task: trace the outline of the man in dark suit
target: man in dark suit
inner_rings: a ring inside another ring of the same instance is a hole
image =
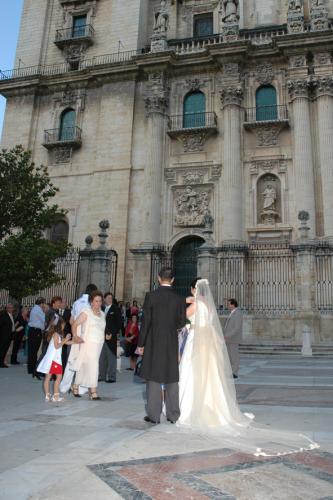
[[[117,356],[117,346],[118,334],[121,329],[122,323],[121,311],[115,301],[112,293],[107,293],[104,295],[106,320],[105,339],[99,362],[99,379],[111,383],[116,382]]]
[[[234,378],[238,378],[239,364],[240,360],[239,351],[239,344],[242,339],[242,333],[243,321],[242,314],[235,299],[228,299],[228,307],[230,314],[227,319],[224,328],[224,335],[227,348],[232,369]]]
[[[6,307],[6,311],[3,311],[0,316],[0,368],[9,368],[5,363],[5,359],[7,352],[9,348],[15,332],[15,323],[13,315],[14,311],[14,307],[12,303],[8,303]]]
[[[138,351],[143,357],[140,375],[147,383],[147,414],[145,421],[153,423],[159,423],[162,410],[162,393],[161,386],[164,385],[165,393],[166,414],[168,421],[173,423],[178,420],[180,414],[179,403],[179,391],[178,387],[179,377],[178,348],[178,335],[177,330],[184,326],[186,321],[186,299],[178,295],[172,288],[174,277],[171,268],[162,268],[158,277],[160,285],[158,289],[146,295],[143,307],[143,319],[138,344]]]

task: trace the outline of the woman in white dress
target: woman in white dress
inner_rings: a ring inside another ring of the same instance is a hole
[[[82,311],[72,325],[73,339],[74,343],[78,343],[79,352],[70,370],[75,371],[75,383],[72,387],[74,395],[78,396],[88,390],[89,394],[91,400],[101,400],[97,393],[99,365],[99,360],[105,337],[105,315],[101,308],[103,300],[103,296],[101,292],[96,291],[91,294],[89,301],[91,306]]]
[[[211,433],[223,436],[223,444],[259,455],[280,455],[306,449],[318,448],[318,445],[305,436],[287,431],[274,431],[256,427],[252,423],[254,416],[250,414],[242,414],[237,402],[234,380],[221,326],[207,279],[198,279],[193,289],[194,301],[188,308],[187,315],[191,322],[191,326],[180,363],[180,377],[179,384],[180,406],[181,415],[177,423],[178,427],[206,434]]]

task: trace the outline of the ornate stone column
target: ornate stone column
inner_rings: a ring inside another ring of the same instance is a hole
[[[240,84],[230,86],[223,86],[221,93],[221,100],[224,117],[224,134],[223,157],[223,173],[221,179],[223,187],[222,212],[223,216],[222,231],[222,237],[223,241],[234,240],[242,240],[243,236],[243,203],[242,180],[243,174],[242,170],[241,145],[241,105],[243,97],[243,88]]]
[[[150,140],[147,152],[147,160],[144,175],[144,222],[143,226],[144,232],[144,237],[143,242],[151,246],[159,244],[160,238],[161,203],[162,181],[164,154],[164,148],[166,132],[166,117],[165,113],[168,106],[168,91],[166,78],[163,72],[158,73],[153,73],[149,75],[148,87],[145,99],[145,103],[148,120],[148,125],[147,136]]]
[[[319,151],[322,191],[323,215],[324,233],[324,237],[333,237],[333,78],[330,76],[318,78],[315,82],[316,88],[315,92],[318,109],[318,131]]]
[[[293,156],[295,183],[295,194],[296,208],[297,212],[304,209],[308,212],[313,223],[309,233],[311,237],[315,235],[315,223],[316,219],[315,200],[313,160],[311,129],[310,122],[311,124],[309,105],[309,81],[305,79],[288,80],[288,89],[293,111],[293,145],[294,147]]]

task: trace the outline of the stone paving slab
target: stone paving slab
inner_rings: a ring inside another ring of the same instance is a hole
[[[318,377],[326,385],[320,385],[316,378],[319,373],[331,368],[321,360],[296,360],[299,367],[307,366],[316,377],[298,377],[290,359],[275,359],[274,366],[270,357],[261,357],[243,357],[237,391],[242,410],[255,413],[257,424],[270,428],[278,428],[301,432],[320,443],[321,449],[280,459],[259,459],[221,446],[214,437],[192,434],[178,435],[171,424],[165,423],[153,427],[143,422],[145,385],[133,382],[132,374],[125,372],[121,373],[116,384],[100,384],[99,391],[103,398],[101,402],[92,402],[85,397],[78,399],[68,396],[63,404],[46,404],[43,400],[41,383],[28,377],[23,366],[0,370],[0,438],[0,500],[96,500],[128,498],[132,499],[151,498],[159,500],[169,499],[230,498],[241,500],[333,500],[332,468],[333,464],[333,408],[332,404],[333,376]],[[265,377],[256,375],[257,369],[265,370]],[[283,376],[276,373],[276,366],[281,368]],[[267,386],[268,379],[275,382]],[[286,385],[285,374],[290,378]]]

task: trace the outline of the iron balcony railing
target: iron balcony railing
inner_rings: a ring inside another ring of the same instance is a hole
[[[50,76],[64,74],[74,70],[73,67],[68,63],[60,63],[62,64],[42,65],[38,65],[26,67],[21,67],[10,70],[2,71],[0,69],[0,80],[9,80],[23,78]],[[130,62],[133,57],[142,53],[142,51],[132,50],[130,51],[120,51],[115,53],[103,55],[80,61],[78,66],[75,70],[83,70],[87,68],[91,68],[102,65],[113,64],[121,64]]]
[[[205,128],[217,128],[217,118],[215,112],[197,112],[195,113],[186,113],[179,115],[173,115],[169,117],[169,131],[187,130]]]
[[[245,110],[245,122],[248,123],[269,122],[273,122],[288,121],[288,109],[286,105],[274,105],[270,106],[258,106],[255,108],[249,108]]]
[[[82,134],[82,130],[77,126],[73,126],[75,127],[70,127],[51,129],[44,131],[44,140],[43,145],[50,148],[57,145],[66,144],[75,145],[77,146],[81,144]]]
[[[84,38],[91,40],[94,36],[95,33],[93,28],[90,24],[86,24],[86,25],[64,29],[60,29],[56,31],[56,35],[55,42],[57,44],[61,44],[66,42]]]

